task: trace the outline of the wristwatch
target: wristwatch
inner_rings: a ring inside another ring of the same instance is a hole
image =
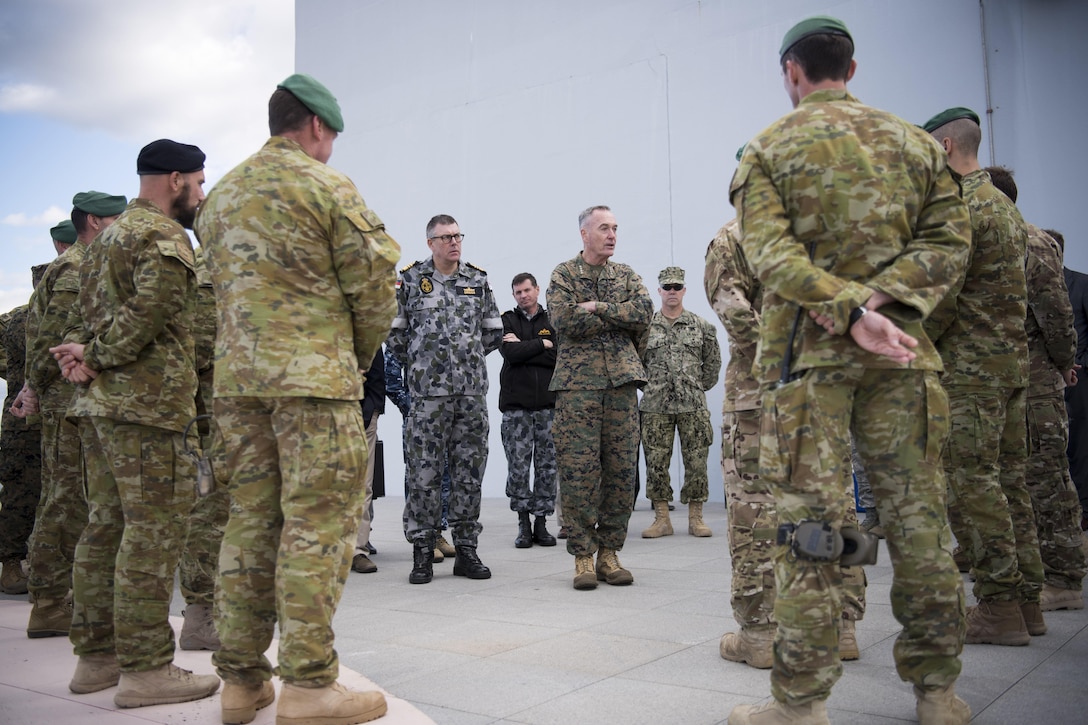
[[[868,311],[867,307],[863,304],[857,307],[850,312],[847,329],[848,332]]]

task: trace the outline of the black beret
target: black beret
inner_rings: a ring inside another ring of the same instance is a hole
[[[175,172],[184,173],[191,173],[203,169],[206,156],[197,146],[193,145],[180,143],[167,139],[162,139],[151,142],[140,151],[137,161],[137,175],[145,175],[168,174]]]

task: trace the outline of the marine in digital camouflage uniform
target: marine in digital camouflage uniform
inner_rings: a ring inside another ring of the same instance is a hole
[[[767,532],[777,529],[778,522],[771,488],[759,477],[760,385],[752,370],[759,339],[763,289],[741,249],[739,224],[734,218],[720,229],[707,248],[704,285],[708,301],[727,330],[730,352],[726,370],[723,410],[721,464],[726,497],[731,568],[731,607],[741,632],[724,634],[718,650],[724,659],[746,662],[754,667],[768,668],[773,665],[773,640],[777,624],[774,615],[775,589],[773,559],[777,544]],[[860,656],[852,623],[862,620],[865,610],[866,577],[862,567],[843,567],[843,625],[840,632],[840,659],[855,659]],[[856,511],[850,505],[843,523],[856,526]],[[852,491],[848,484],[844,493],[848,503],[852,503]]]
[[[920,324],[962,275],[969,247],[969,216],[940,148],[912,124],[859,102],[845,88],[855,69],[852,38],[842,21],[818,16],[799,23],[787,33],[780,54],[786,91],[796,108],[749,141],[731,184],[731,200],[739,215],[742,249],[764,288],[762,319],[755,371],[762,384],[760,477],[771,486],[781,526],[816,520],[840,530],[849,506],[843,487],[850,470],[850,429],[856,430],[858,450],[867,465],[893,562],[892,607],[903,628],[893,649],[899,676],[914,684],[919,712],[936,707],[957,713],[953,722],[967,722],[970,710],[951,690],[961,668],[964,610],[962,585],[952,560],[940,458],[948,423],[947,399],[937,379],[942,360]],[[775,556],[777,629],[771,685],[773,701],[763,706],[737,705],[729,719],[733,723],[794,721],[828,722],[824,702],[842,671],[838,650],[843,584],[839,560],[817,561],[780,546]]]
[[[70,638],[80,660],[69,686],[75,693],[103,689],[114,683],[101,675],[115,655],[121,680],[113,701],[121,708],[157,704],[166,696],[175,703],[205,697],[217,691],[220,681],[214,675],[196,676],[173,665],[174,635],[168,616],[179,554],[185,540],[194,493],[195,467],[182,453],[184,427],[195,414],[196,374],[192,325],[196,295],[193,248],[186,231],[202,198],[204,154],[196,147],[162,139],[144,146],[137,159],[141,193],[86,252],[80,268],[78,307],[79,328],[68,333],[66,343],[52,349],[66,378],[78,385],[67,414],[78,419],[87,479],[89,518],[77,545],[73,573],[73,615]]]
[[[1025,271],[1028,311],[1025,326],[1029,352],[1029,381],[1027,397],[1027,426],[1031,451],[1027,462],[1026,479],[1034,511],[1045,581],[1040,603],[1044,611],[1083,607],[1082,584],[1086,569],[1080,525],[1081,508],[1066,457],[1069,420],[1065,406],[1064,388],[1078,383],[1074,366],[1077,343],[1073,312],[1063,274],[1062,250],[1058,242],[1035,225],[1027,223],[1027,254]],[[1015,203],[1018,197],[1018,190],[1011,171],[1002,167],[986,167],[993,183]]]
[[[558,393],[552,433],[557,455],[563,516],[568,529],[567,552],[575,556],[574,586],[578,589],[594,589],[598,579],[614,584],[630,584],[634,577],[620,565],[616,554],[624,545],[634,497],[639,437],[637,391],[647,380],[637,349],[638,341],[647,329],[653,314],[653,303],[639,275],[628,265],[610,261],[615,250],[617,225],[610,208],[596,205],[583,211],[578,218],[584,251],[554,269],[546,294],[552,322],[556,329],[558,354],[550,389]]]
[[[959,543],[972,542],[967,548],[976,577],[974,593],[980,604],[968,611],[966,642],[1025,646],[1030,632],[1041,634],[1046,630],[1039,604],[1044,578],[1033,512],[1025,478],[1028,450],[1027,421],[1028,347],[1025,326],[1027,311],[1025,272],[1027,229],[1015,205],[991,183],[989,175],[980,168],[976,154],[982,137],[977,114],[965,108],[953,108],[938,114],[923,126],[946,148],[951,169],[962,177],[963,196],[971,212],[972,244],[969,266],[961,287],[943,301],[926,322],[926,331],[936,342],[945,366],[942,382],[950,398],[952,428],[943,462],[950,492],[951,523]]]
[[[28,559],[30,570],[29,588],[35,599],[26,631],[32,637],[68,635],[72,610],[65,601],[72,584],[72,568],[77,544],[88,517],[79,429],[74,421],[65,417],[76,386],[63,378],[49,349],[63,342],[70,311],[78,304],[80,264],[95,237],[116,220],[127,204],[127,198],[89,190],[74,195],[71,225],[75,237],[49,266],[42,281],[31,297],[27,334],[27,383],[38,395],[42,420],[42,495],[38,508]]]
[[[26,558],[41,488],[41,426],[37,417],[17,418],[11,411],[11,407],[24,385],[25,332],[28,308],[24,304],[0,316],[0,346],[5,352],[4,378],[8,386],[0,423],[0,559],[2,563],[2,591],[6,594],[27,594],[27,577],[23,574],[22,561]]]
[[[683,297],[686,292],[683,268],[667,267],[658,276],[662,308],[654,314],[646,334],[641,340],[639,352],[647,377],[640,403],[640,427],[647,472],[647,498],[653,502],[655,521],[642,535],[649,538],[672,533],[667,504],[674,499],[669,472],[675,434],[679,435],[683,464],[684,477],[679,501],[689,507],[689,534],[709,537],[712,532],[702,519],[702,505],[708,498],[707,460],[713,433],[705,392],[716,384],[721,367],[721,357],[716,330],[712,324],[683,307]]]
[[[283,682],[278,709],[306,717],[381,716],[387,707],[380,692],[347,692],[336,682],[340,665],[334,645],[333,621],[349,571],[362,507],[368,455],[362,412],[364,374],[384,340],[395,310],[394,271],[401,250],[376,213],[368,208],[350,178],[326,165],[343,122],[339,105],[328,89],[310,76],[295,73],[278,86],[268,103],[271,137],[262,148],[223,177],[209,194],[195,225],[214,284],[217,314],[213,412],[226,457],[216,476],[231,492],[231,509],[220,552],[215,614],[221,647],[211,658],[226,683],[222,703],[225,720],[270,704],[275,695],[269,679],[275,672]],[[274,669],[265,654],[279,624],[278,666]]]
[[[503,323],[485,271],[461,258],[462,233],[454,217],[442,214],[431,218],[425,230],[432,257],[401,268],[397,284],[397,312],[389,335],[388,350],[403,363],[403,381],[412,401],[405,429],[405,439],[408,492],[403,517],[405,537],[414,547],[414,561],[410,583],[430,582],[434,545],[441,528],[441,483],[444,465],[449,467],[451,483],[448,520],[457,556],[453,573],[481,579],[490,577],[490,571],[479,561],[476,549],[480,530],[481,487],[488,454],[487,370],[484,356],[500,347]]]

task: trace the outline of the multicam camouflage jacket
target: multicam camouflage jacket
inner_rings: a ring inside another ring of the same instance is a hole
[[[737,219],[733,219],[720,229],[708,247],[705,259],[704,287],[708,301],[726,329],[729,340],[729,360],[726,368],[723,412],[760,409],[760,384],[753,371],[759,339],[759,329],[763,290],[740,246],[740,231]]]
[[[180,432],[195,414],[194,398],[197,387],[192,329],[196,290],[192,244],[184,229],[149,200],[132,199],[123,214],[87,249],[80,268],[79,311],[85,337],[89,338],[84,351],[84,362],[99,373],[87,386],[78,386],[69,409],[70,416],[97,416]]]
[[[778,381],[792,339],[790,373],[826,366],[893,368],[909,366],[864,350],[846,332],[851,312],[879,290],[895,300],[879,310],[920,342],[909,368],[941,370],[941,359],[920,325],[962,276],[969,249],[969,216],[940,146],[925,132],[894,115],[863,105],[844,90],[820,90],[807,95],[798,106],[748,142],[731,184],[730,196],[740,218],[742,250],[764,286],[763,314],[756,372],[765,385]],[[834,321],[834,334],[827,332],[805,313],[825,314]],[[796,319],[798,333],[790,336]]]
[[[1030,379],[1028,389],[1029,395],[1039,395],[1065,389],[1063,374],[1074,367],[1077,341],[1074,325],[1074,317],[1063,273],[1062,252],[1056,241],[1035,225],[1027,224],[1028,230],[1026,276],[1028,311],[1025,328],[1028,339]]]
[[[276,136],[217,183],[202,206],[195,227],[214,286],[217,310],[217,329],[214,380],[215,396],[316,397],[334,400],[362,400],[363,375],[386,336],[395,310],[394,270],[401,251],[377,215],[367,207],[350,178],[307,155],[296,141]]]
[[[75,392],[75,387],[61,376],[58,364],[49,350],[63,341],[71,310],[78,305],[80,267],[88,246],[78,240],[49,265],[42,280],[35,289],[30,301],[27,328],[26,378],[31,388],[38,394],[41,411],[57,412],[66,410]]]
[[[1026,387],[1028,380],[1028,351],[1025,321],[1027,312],[1025,270],[1027,227],[1014,204],[993,185],[987,172],[977,169],[962,178],[963,196],[969,208],[972,230],[971,253],[967,270],[960,287],[953,289],[925,323],[926,331],[936,343],[946,367],[941,384],[956,386]]]

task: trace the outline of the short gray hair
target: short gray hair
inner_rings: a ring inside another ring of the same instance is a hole
[[[609,212],[611,211],[610,207],[603,205],[595,205],[584,210],[580,213],[578,218],[579,224],[579,228],[581,229],[585,227],[585,222],[595,211],[604,211]]]

